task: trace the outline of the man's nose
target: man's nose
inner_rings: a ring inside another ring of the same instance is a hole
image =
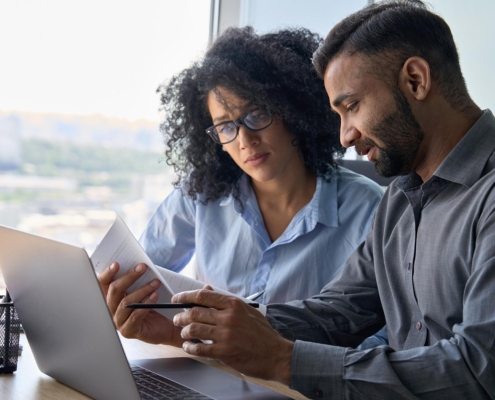
[[[355,145],[356,141],[360,138],[361,135],[358,129],[352,124],[347,121],[341,121],[340,134],[340,142],[345,148],[349,148]]]

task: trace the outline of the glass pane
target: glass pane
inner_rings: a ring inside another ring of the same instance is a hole
[[[495,39],[495,25],[492,18],[495,14],[495,2],[491,0],[474,0],[470,1],[460,0],[428,0],[432,10],[442,16],[450,26],[460,57],[461,66],[469,92],[475,103],[483,109],[488,108],[495,111],[495,100],[492,91],[495,86],[495,76],[492,72],[495,68],[495,55],[492,50]]]
[[[240,26],[251,25],[260,33],[268,32],[288,27],[302,27],[307,28],[319,34],[323,37],[327,35],[333,26],[348,15],[367,5],[370,1],[364,0],[330,1],[325,0],[241,0],[240,21]],[[352,148],[347,150],[344,158],[349,159],[354,159],[359,158],[354,149]]]
[[[155,91],[161,82],[187,66],[205,50],[209,35],[210,2],[202,0],[148,0],[144,2],[112,0],[46,0],[42,2],[20,0],[13,2],[0,2],[0,47],[3,61],[0,73],[0,224],[6,225],[84,247],[91,252],[109,227],[115,210],[120,213],[135,235],[139,236],[151,214],[172,188],[173,172],[162,159],[164,147],[159,128],[158,97]]]
[[[368,0],[351,0],[339,1],[317,0],[241,0],[241,11],[240,26],[251,25],[260,33],[267,32],[287,27],[302,27],[307,28],[325,37],[333,26],[346,16],[358,10],[368,4]]]

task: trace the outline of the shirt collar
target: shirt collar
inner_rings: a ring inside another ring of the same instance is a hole
[[[461,140],[447,156],[438,168],[434,175],[443,179],[455,182],[470,187],[479,180],[485,165],[488,159],[495,149],[495,118],[490,110],[487,109]]]
[[[315,220],[329,227],[336,227],[339,225],[338,220],[338,200],[337,195],[338,189],[337,185],[338,175],[338,169],[336,169],[325,176],[318,176],[317,188],[314,196],[311,202],[316,201],[313,210]]]
[[[470,187],[479,180],[485,165],[487,161],[495,149],[495,118],[488,108],[469,130],[442,162],[433,175],[439,178],[464,185]],[[398,178],[395,184],[400,190],[407,190],[419,186],[423,183],[416,171],[409,174]]]
[[[316,190],[312,199],[305,208],[305,217],[309,218],[313,226],[318,222],[330,227],[338,227],[338,210],[337,187],[337,173],[331,173],[326,176],[318,176]],[[246,204],[249,198],[254,194],[247,175],[243,174],[239,180],[240,198],[243,204]],[[222,199],[218,205],[225,206],[235,201],[232,194],[231,194]],[[241,214],[241,209],[239,204],[234,204],[235,210]]]
[[[247,200],[249,199],[251,195],[254,195],[252,188],[249,182],[248,176],[244,172],[239,179],[238,184],[240,194],[239,198],[242,204],[246,204]],[[235,199],[232,193],[222,199],[219,203],[220,206],[225,206],[233,202],[234,202],[234,208],[238,213],[242,213],[242,207],[238,200]]]

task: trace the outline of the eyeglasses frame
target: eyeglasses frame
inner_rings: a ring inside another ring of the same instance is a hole
[[[244,119],[250,114],[258,110],[262,110],[259,108],[255,108],[237,119],[233,120],[225,121],[207,128],[205,131],[212,139],[216,143],[222,145],[230,143],[234,141],[238,137],[239,133],[239,129],[241,125],[245,126],[249,130],[253,132],[261,131],[261,130],[265,129],[270,126],[273,122],[273,114],[267,111],[266,112],[270,117],[270,122],[265,127],[257,129],[253,129],[246,125]],[[215,135],[214,130],[217,126],[224,125],[228,123],[234,123],[236,129],[236,133],[233,139],[227,142],[220,142],[217,135]]]

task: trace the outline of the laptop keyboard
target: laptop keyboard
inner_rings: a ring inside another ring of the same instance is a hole
[[[137,387],[142,399],[169,399],[173,400],[198,399],[213,399],[209,397],[182,385],[141,367],[133,366],[132,365],[131,370],[135,380]]]

